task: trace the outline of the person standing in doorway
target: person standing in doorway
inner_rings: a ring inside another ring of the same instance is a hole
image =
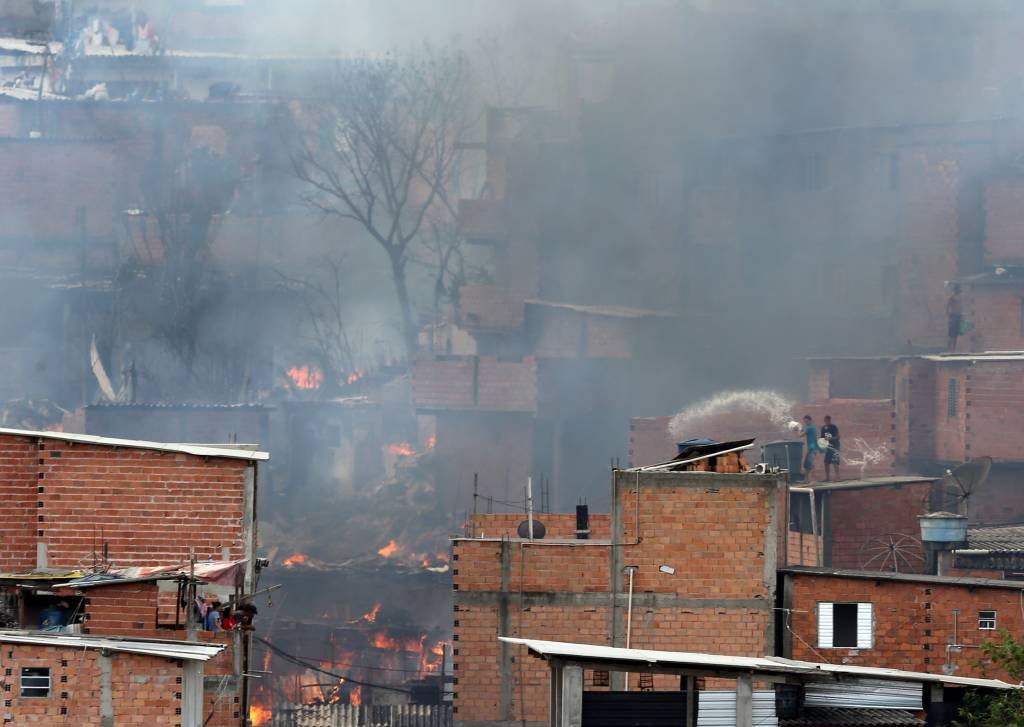
[[[963,322],[962,312],[961,291],[959,284],[953,284],[952,293],[947,303],[948,333],[948,351],[956,351],[957,341],[960,335]]]
[[[813,419],[810,415],[803,416],[804,428],[804,432],[806,444],[806,452],[804,460],[804,476],[806,482],[813,482],[813,474],[815,459],[818,449],[818,431]]]
[[[840,459],[840,433],[838,428],[832,421],[831,416],[824,416],[824,423],[821,429],[821,436],[828,442],[824,455],[825,477],[826,481],[832,481],[830,469],[834,469],[835,477],[835,481],[839,481],[840,477],[839,471]]]

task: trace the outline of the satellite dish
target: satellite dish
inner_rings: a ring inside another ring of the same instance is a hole
[[[982,456],[971,460],[946,472],[939,485],[943,500],[944,509],[948,509],[955,513],[969,516],[970,499],[981,487],[987,478],[992,466],[992,457]]]
[[[544,539],[546,532],[546,528],[542,522],[534,518],[533,523],[533,539]],[[530,537],[529,520],[524,520],[519,525],[517,529],[518,536],[525,539]]]

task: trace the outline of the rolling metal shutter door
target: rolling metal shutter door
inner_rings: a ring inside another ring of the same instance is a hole
[[[921,684],[915,683],[861,679],[841,682],[809,682],[805,685],[804,704],[808,707],[834,707],[888,709],[899,709],[917,711],[922,709],[923,691]]]
[[[698,701],[698,714],[697,727],[736,727],[736,693],[732,691],[700,691]],[[778,727],[778,720],[776,716],[774,691],[755,691],[752,698],[753,714],[753,724],[757,727]]]
[[[678,691],[653,692],[583,692],[582,723],[583,727],[678,727],[686,724],[685,715],[686,693]],[[698,705],[702,697],[698,695]]]

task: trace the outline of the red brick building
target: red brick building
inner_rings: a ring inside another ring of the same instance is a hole
[[[199,727],[207,717],[202,700],[204,678],[219,671],[216,667],[223,658],[223,645],[175,641],[103,638],[50,634],[24,634],[0,632],[0,686],[3,701],[2,720],[3,725],[52,725],[64,723],[95,727],[134,723],[165,727]],[[217,719],[210,724],[230,724]]]
[[[477,516],[475,529],[487,537],[456,539],[453,543],[455,700],[456,720],[471,724],[544,720],[548,671],[508,644],[498,643],[496,635],[529,635],[537,638],[660,649],[705,650],[738,655],[769,655],[775,642],[775,571],[786,559],[786,487],[784,479],[770,475],[730,475],[711,473],[653,473],[619,469],[613,476],[610,531],[602,518],[593,518],[591,540],[571,539],[576,520],[566,515],[538,515],[552,535],[530,542],[513,536],[518,520],[505,515]],[[611,686],[622,688],[617,675]]]
[[[978,647],[1004,628],[1018,636],[1024,629],[1020,604],[1024,583],[1012,581],[967,577],[944,577],[898,573],[878,573],[808,568],[788,568],[781,571],[782,612],[787,621],[781,629],[782,656],[805,660],[972,676],[1006,678],[1001,670],[984,664]]]
[[[200,691],[192,696],[210,726],[226,727],[245,723],[248,687],[243,677],[249,654],[249,632],[199,633],[187,614],[194,587],[211,599],[240,605],[255,587],[257,468],[269,455],[241,448],[158,443],[84,435],[0,429],[0,466],[6,477],[0,491],[0,534],[6,547],[0,553],[0,617],[26,634],[40,627],[50,609],[61,609],[63,629],[90,637],[177,640],[188,650],[198,637],[225,651],[210,664],[206,672],[218,679],[198,682]],[[71,702],[33,700],[25,704],[26,714],[61,715],[60,708],[79,709],[73,697]],[[17,658],[62,659],[51,650],[41,657],[28,648]],[[181,690],[180,685],[161,697],[170,703]],[[195,583],[191,572],[215,574]],[[160,671],[162,686],[176,672]]]

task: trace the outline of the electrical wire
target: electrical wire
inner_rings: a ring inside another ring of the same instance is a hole
[[[302,658],[284,651],[270,642],[258,636],[254,636],[254,640],[259,642],[283,659],[295,665],[342,680],[347,683],[406,694],[412,694],[410,690],[393,686],[358,680],[349,676],[324,669],[317,665],[306,661]]]

